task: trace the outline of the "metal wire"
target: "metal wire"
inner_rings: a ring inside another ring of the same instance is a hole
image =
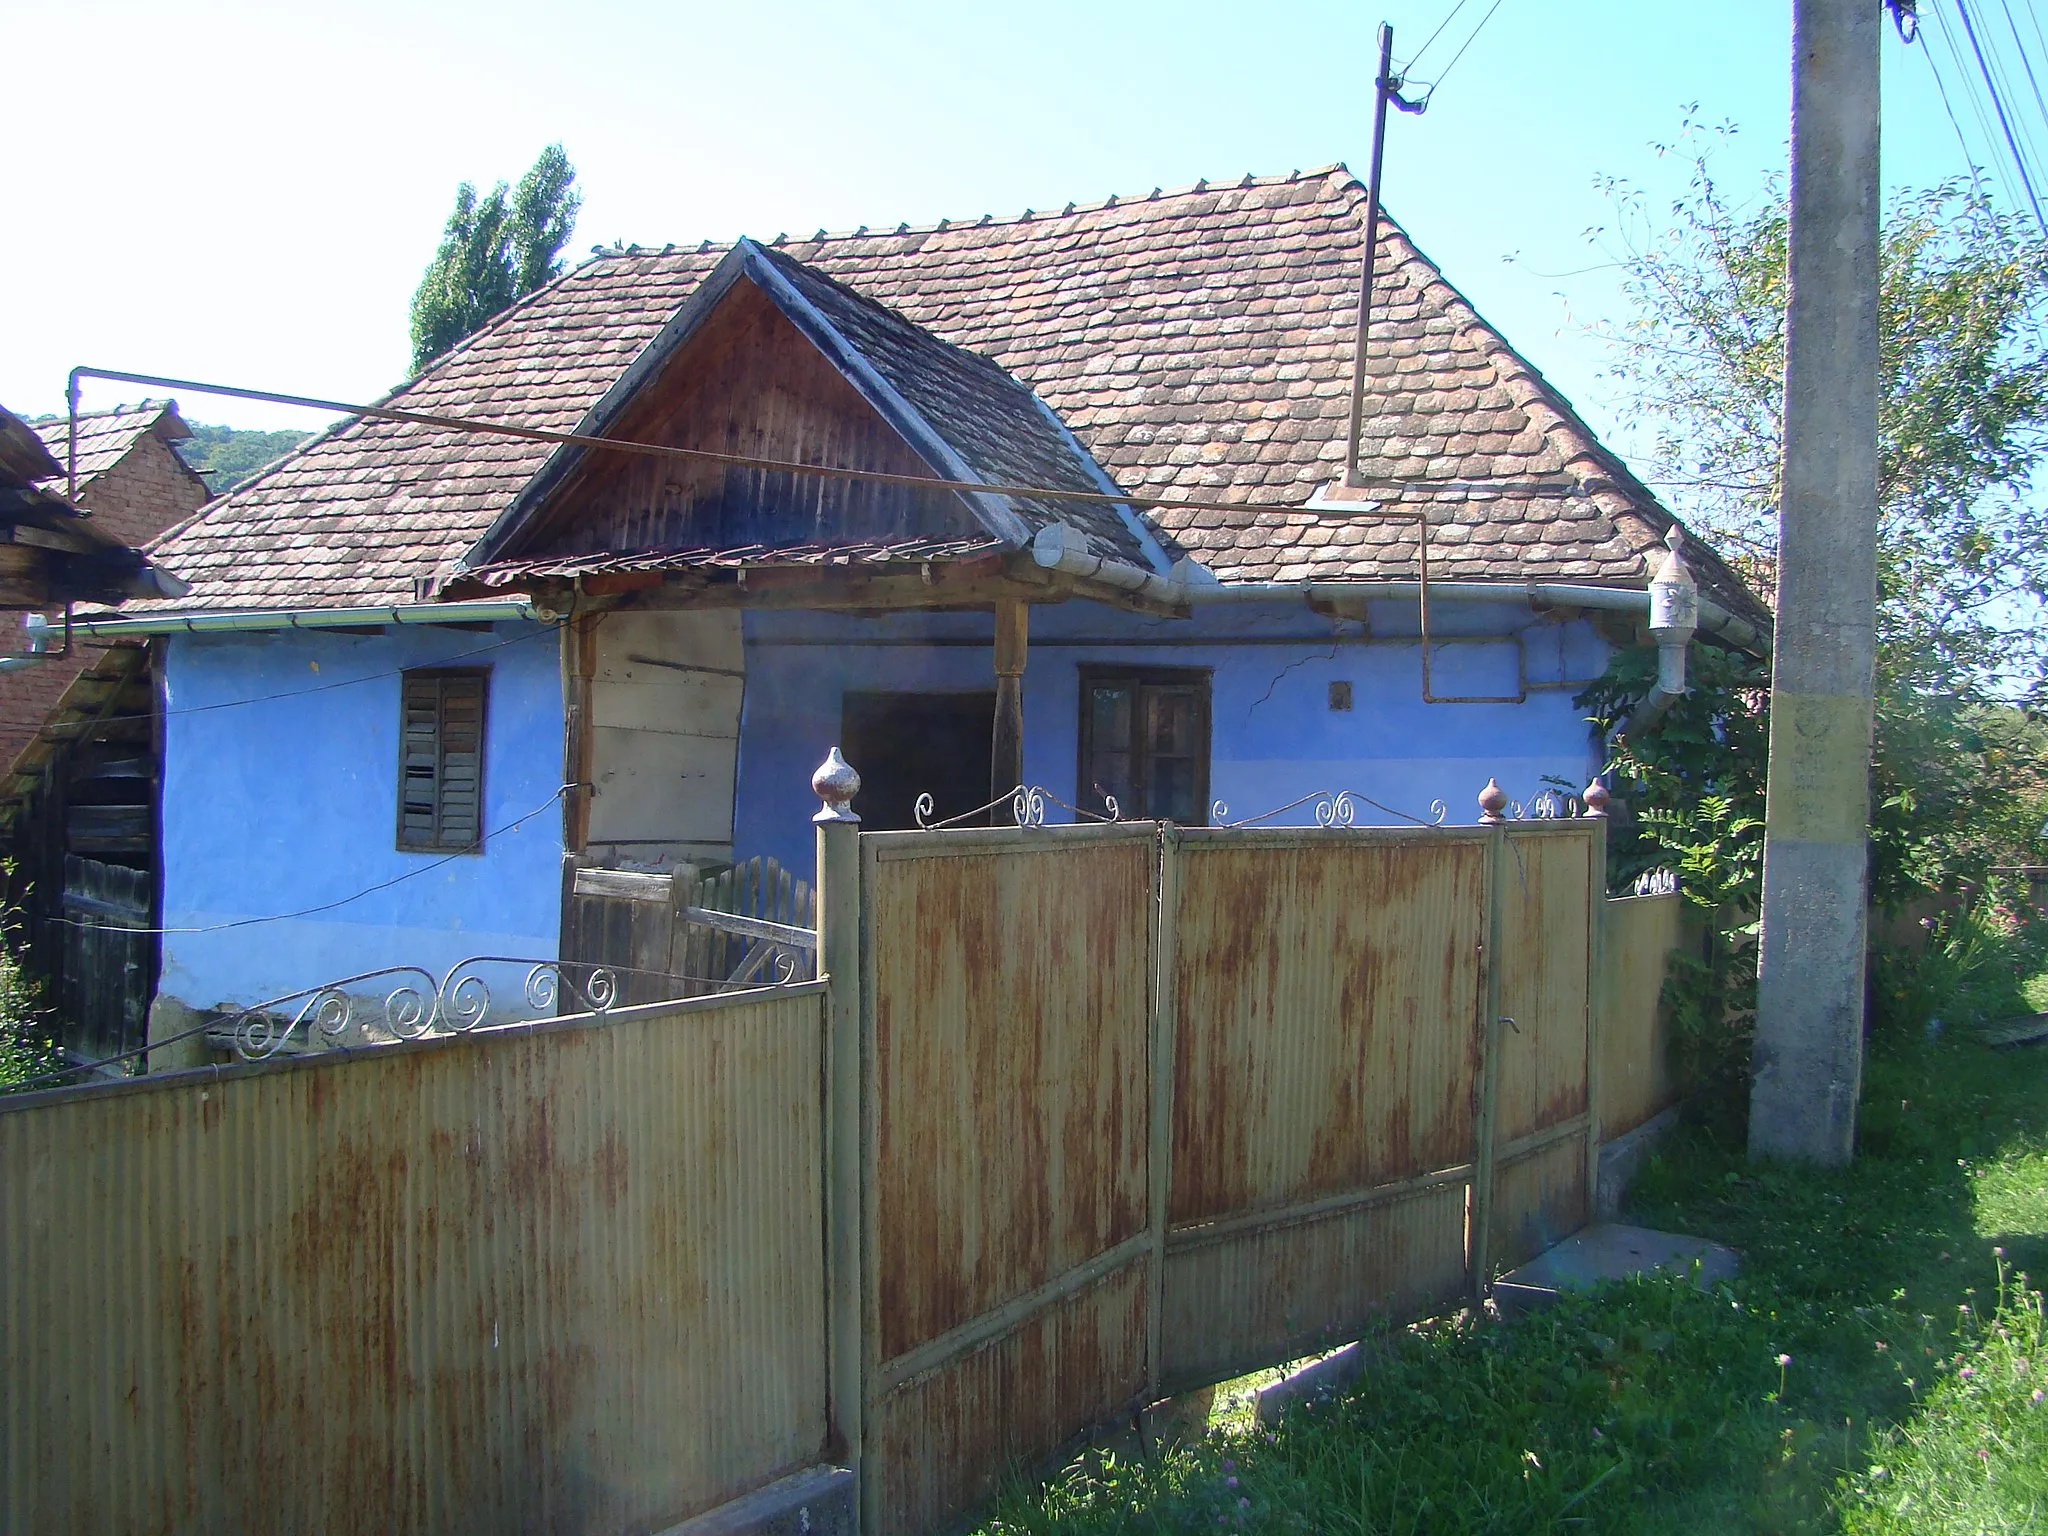
[[[850,479],[933,490],[1116,506],[1140,506],[1172,510],[1224,512],[1304,510],[1305,503],[1214,502],[1131,493],[1092,492],[1063,488],[961,480],[797,462],[522,426],[505,422],[343,402],[80,365],[71,371],[72,429],[76,427],[77,381],[88,378],[189,391],[463,432],[483,433],[554,445],[590,448],[811,477]],[[1530,489],[1571,495],[1577,487],[1570,481],[1498,479],[1459,480],[1376,476],[1359,478],[1360,486],[1468,492],[1474,490]],[[1410,521],[1422,515],[1361,507],[1357,515]]]

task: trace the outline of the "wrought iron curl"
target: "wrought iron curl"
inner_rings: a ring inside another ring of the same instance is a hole
[[[444,981],[437,1011],[440,1023],[454,1032],[466,1032],[474,1028],[487,1017],[491,1004],[491,992],[487,982],[480,975],[461,976],[459,965]]]
[[[346,977],[311,988],[296,990],[247,1007],[229,1018],[224,1026],[238,1056],[252,1060],[266,1059],[280,1053],[304,1024],[309,1035],[315,1030],[331,1040],[344,1037],[354,1019],[356,999],[349,989],[355,984],[394,975],[419,976],[431,991],[435,990],[432,974],[413,966],[393,966]],[[420,1032],[428,1013],[422,991],[408,984],[394,989],[384,998],[385,1023],[392,1033],[402,1036]],[[288,1019],[281,1017],[284,1006],[299,1003]]]
[[[982,805],[948,818],[934,819],[935,801],[929,792],[920,793],[914,802],[913,811],[918,830],[943,830],[973,821],[987,813],[1005,805],[1009,807],[1013,823],[1021,828],[1041,828],[1047,825],[1047,808],[1052,805],[1068,812],[1078,821],[1112,823],[1122,821],[1121,808],[1113,795],[1103,796],[1105,811],[1100,813],[1069,804],[1041,786],[1021,784]]]
[[[1315,806],[1317,824],[1324,827],[1353,827],[1356,820],[1356,806],[1349,791],[1340,791],[1332,798],[1318,800]]]
[[[427,998],[416,986],[402,986],[392,990],[384,1000],[385,1025],[394,1034],[404,1038],[415,1038],[424,1033],[432,1024],[432,1010]],[[429,977],[429,994],[434,990]]]

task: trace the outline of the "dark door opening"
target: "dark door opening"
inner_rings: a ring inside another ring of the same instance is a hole
[[[916,828],[915,806],[919,795],[928,792],[933,798],[932,820],[942,820],[975,810],[990,801],[994,692],[950,693],[847,692],[842,699],[842,753],[861,776],[863,786],[853,805],[867,830],[899,830]]]

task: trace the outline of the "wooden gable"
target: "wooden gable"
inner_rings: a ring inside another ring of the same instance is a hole
[[[503,553],[526,557],[986,538],[986,531],[957,495],[883,483],[762,471],[592,450],[581,457],[549,491],[536,517]],[[606,428],[610,436],[763,458],[943,478],[751,280],[738,279]]]

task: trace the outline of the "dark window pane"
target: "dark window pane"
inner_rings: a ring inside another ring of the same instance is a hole
[[[1132,735],[1133,690],[1129,685],[1121,684],[1108,685],[1098,684],[1091,688],[1091,729],[1093,742],[1098,750],[1127,751],[1133,746]]]
[[[1152,759],[1145,814],[1152,817],[1172,820],[1179,823],[1198,825],[1207,820],[1197,801],[1197,778],[1195,761],[1189,758],[1159,756]]]
[[[1154,752],[1187,755],[1195,751],[1195,697],[1192,691],[1184,688],[1165,689],[1153,688],[1145,690],[1147,750]]]

